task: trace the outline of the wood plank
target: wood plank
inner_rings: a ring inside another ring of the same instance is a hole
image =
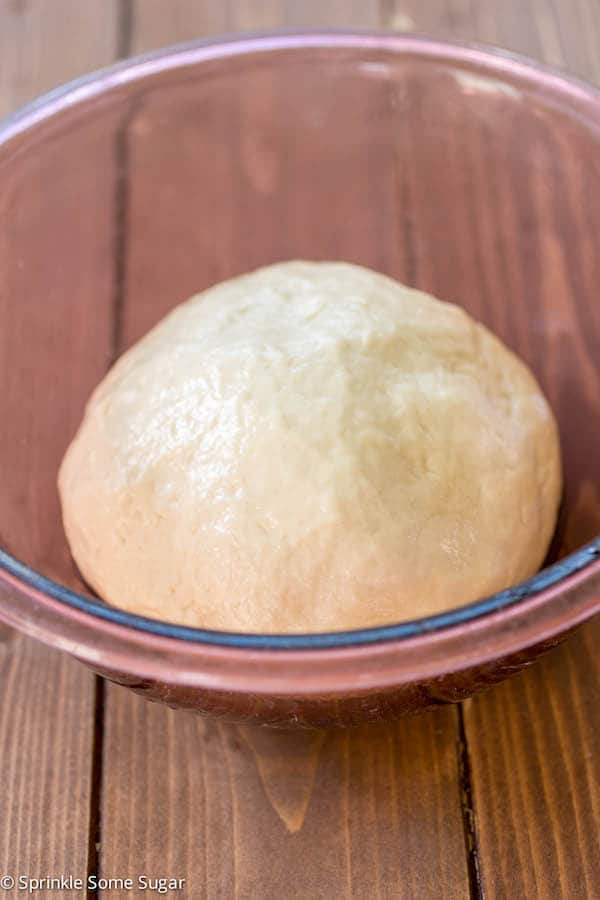
[[[190,897],[306,897],[467,898],[469,893],[461,804],[457,710],[448,708],[395,726],[335,733],[287,734],[218,724],[149,704],[120,688],[107,685],[102,810],[101,871],[106,878],[130,871],[185,877]],[[232,64],[233,93],[223,76],[208,89],[196,82],[166,100],[158,94],[145,97],[131,123],[127,152],[130,167],[125,304],[122,345],[133,342],[178,300],[214,281],[289,255],[341,256],[403,276],[409,266],[403,241],[398,240],[393,149],[374,162],[365,156],[368,145],[394,147],[385,130],[395,127],[384,82],[374,80],[368,94],[354,74],[343,69],[333,75],[330,99],[323,98],[314,117],[298,115],[304,91],[319,95],[318,76],[303,68],[282,87],[270,72],[236,72]],[[163,7],[144,4],[144,20],[133,17],[135,48],[168,34],[168,40],[190,37],[180,20],[174,33]],[[345,108],[357,135],[340,170],[334,138],[319,123]],[[326,3],[305,8],[288,3],[269,24],[319,24],[329,13]],[[315,185],[338,214],[338,225],[315,218],[309,191],[289,190],[297,183]],[[235,5],[228,27],[262,27],[264,19],[250,20],[246,4]],[[295,134],[305,128],[315,135],[315,153],[310,157],[297,153]],[[283,122],[276,139],[271,125],[274,114]],[[366,24],[362,4],[356,25]],[[360,217],[350,215],[356,205],[364,211]],[[353,24],[347,12],[338,24]],[[166,19],[148,24],[149,14]]]
[[[0,495],[0,531],[4,545],[48,573],[72,575],[61,530],[55,486],[56,469],[67,439],[81,414],[83,399],[106,365],[110,338],[109,317],[90,314],[103,291],[110,291],[111,256],[97,237],[113,228],[104,199],[108,183],[99,175],[93,188],[74,166],[69,184],[53,185],[62,157],[49,148],[46,157],[24,161],[20,178],[4,175],[0,200],[0,268],[3,277],[0,292],[0,382],[2,386],[2,421],[8,425],[10,440],[0,440],[0,471],[13,473],[3,480]],[[0,637],[0,764],[3,774],[0,795],[0,872],[31,875],[71,873],[85,878],[88,862],[95,694],[95,677],[70,658],[5,630]],[[117,0],[86,8],[76,0],[0,4],[0,109],[4,114],[31,97],[89,69],[107,64],[116,56]],[[84,224],[79,221],[79,203],[97,214]],[[64,265],[66,248],[79,256],[80,267]],[[81,314],[73,314],[74,298]],[[101,151],[97,161],[107,162]]]
[[[600,879],[600,849],[597,838],[600,809],[600,693],[597,657],[600,622],[591,623],[532,670],[482,696],[462,704],[471,768],[479,869],[486,898],[595,897]],[[385,25],[403,30],[427,31],[458,39],[493,42],[558,65],[600,83],[600,7],[589,0],[556,0],[552,3],[484,0],[476,4],[460,0],[434,0],[425,4],[407,0],[386,4]],[[600,498],[593,477],[582,500],[596,531],[600,515]],[[561,269],[553,268],[553,290],[561,290]],[[586,266],[596,264],[588,253]],[[583,234],[579,243],[583,255]]]
[[[457,780],[456,709],[449,708],[388,727],[363,728],[347,731],[289,733],[225,725],[151,705],[120,687],[109,687],[106,725],[102,855],[102,875],[144,872],[154,878],[167,875],[186,878],[186,896],[204,898],[330,900],[339,898],[462,898],[468,898]]]
[[[167,12],[165,0],[131,0],[131,12],[128,54],[138,53],[175,43],[228,31],[228,3],[209,3],[192,0],[169,0]]]
[[[237,0],[232,4],[210,1],[200,3],[196,0],[170,0],[168,14],[166,14],[164,0],[132,0],[130,27],[130,53],[138,53],[175,43],[237,31],[254,31],[278,28],[284,23],[284,0]]]
[[[477,0],[476,4],[468,0],[430,0],[426,3],[421,3],[417,0],[382,0],[383,24],[385,28],[402,31],[418,31],[460,41],[477,41],[506,46],[518,52],[540,56],[540,40],[539,21],[535,17],[534,8],[538,0],[505,0],[500,4],[493,0]],[[552,14],[547,11],[551,4],[545,3],[541,13],[545,20]]]
[[[85,878],[88,868],[91,786],[91,766],[94,729],[94,677],[71,659],[36,642],[5,631],[0,637],[0,764],[2,768],[2,790],[0,794],[0,873],[29,875],[70,873]]]
[[[295,0],[288,0],[285,4],[285,24],[290,27],[300,28],[305,27],[315,28],[319,27],[346,28],[377,28],[381,23],[380,0],[303,0],[299,2]]]
[[[463,703],[471,767],[481,877],[485,897],[491,900],[519,898],[596,898],[600,880],[600,845],[598,835],[600,814],[600,664],[597,652],[600,645],[600,620],[596,620],[530,670],[481,697]]]
[[[119,20],[119,0],[105,0],[101,3],[83,3],[78,0],[52,0],[51,4],[44,0],[1,0],[0,9],[0,115],[4,115],[25,102],[65,81],[110,63],[116,55]]]
[[[593,0],[527,0],[503,0],[502,4],[494,0],[430,0],[424,3],[419,0],[381,0],[382,26],[392,30],[425,32],[460,41],[473,41],[494,44],[540,59],[550,64],[562,66],[572,73],[600,83],[600,6]]]
[[[169,0],[169,14],[165,15],[164,0],[133,0],[132,17],[131,52],[140,52],[173,43],[210,35],[234,31],[254,31],[272,29],[280,27],[349,27],[360,28],[377,27],[380,23],[380,0],[304,0],[300,3],[294,0],[238,0],[231,4],[213,1],[200,3],[196,0]]]
[[[600,6],[593,0],[555,0],[545,8],[541,0],[536,0],[536,20],[541,35],[542,56],[547,62],[555,63],[564,67],[573,73],[600,85]]]

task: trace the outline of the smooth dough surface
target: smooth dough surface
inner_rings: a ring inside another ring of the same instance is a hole
[[[404,286],[380,274],[350,264],[295,262],[274,265],[215,286],[179,306],[119,360],[91,397],[82,424],[62,463],[59,480],[65,530],[75,559],[86,580],[109,603],[146,616],[207,628],[268,633],[337,630],[397,622],[459,606],[516,583],[539,569],[553,533],[561,489],[559,445],[555,420],[531,372],[496,338],[461,309]]]

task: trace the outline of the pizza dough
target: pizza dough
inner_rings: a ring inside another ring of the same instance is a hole
[[[215,286],[178,307],[121,358],[92,395],[81,426],[63,461],[59,479],[65,529],[74,557],[85,579],[107,602],[145,616],[212,629],[266,633],[341,630],[392,623],[445,611],[502,589],[532,575],[541,565],[554,529],[561,488],[558,434],[553,415],[530,371],[499,340],[460,309],[366,269],[343,263],[290,262],[274,265]]]

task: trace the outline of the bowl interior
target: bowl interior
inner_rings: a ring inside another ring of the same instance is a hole
[[[0,415],[3,425],[0,447],[0,545],[32,568],[68,587],[87,593],[72,563],[61,524],[55,477],[63,454],[81,418],[86,398],[118,354],[141,336],[175,304],[216,281],[286,258],[341,259],[369,266],[461,305],[490,327],[532,366],[558,417],[563,449],[565,488],[563,510],[551,556],[559,559],[600,534],[600,427],[600,305],[596,297],[600,280],[600,98],[576,99],[580,88],[560,85],[552,76],[474,51],[457,52],[432,43],[389,38],[330,38],[308,41],[297,38],[233,43],[227,52],[210,47],[185,50],[104,81],[108,90],[80,89],[78,102],[61,106],[54,116],[35,113],[6,129],[0,147]]]

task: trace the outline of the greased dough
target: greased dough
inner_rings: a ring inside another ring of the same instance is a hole
[[[390,623],[447,610],[506,587],[536,572],[544,558],[555,524],[561,486],[558,434],[552,413],[530,371],[488,331],[459,309],[369,270],[344,263],[287,262],[219,284],[178,307],[120,359],[90,399],[82,425],[63,462],[59,479],[65,528],[75,560],[87,581],[109,602],[142,615],[206,628],[258,632],[295,632],[346,629]]]

